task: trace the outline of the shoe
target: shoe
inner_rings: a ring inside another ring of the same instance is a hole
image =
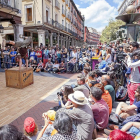
[[[119,121],[117,115],[115,114],[111,114],[109,118],[109,123],[117,125],[119,125]]]
[[[112,125],[114,124],[107,126],[112,130],[120,128],[116,125]]]
[[[109,136],[110,134],[113,130],[105,129],[104,128],[104,133]]]

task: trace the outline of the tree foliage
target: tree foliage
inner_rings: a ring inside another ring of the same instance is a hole
[[[105,42],[109,43],[111,41],[116,40],[116,33],[120,26],[125,25],[125,23],[123,21],[119,20],[110,19],[108,25],[108,27],[107,25],[103,31],[102,32],[102,36],[101,34],[100,40],[103,44]]]

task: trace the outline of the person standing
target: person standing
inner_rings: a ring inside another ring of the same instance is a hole
[[[4,52],[3,50],[4,60],[4,65],[5,69],[11,68],[10,67],[10,52],[9,52],[7,47],[6,46]]]
[[[13,47],[11,52],[11,54],[10,52],[12,66],[15,66],[16,61],[15,63],[15,57],[17,53],[14,49]]]
[[[63,46],[62,50],[61,51],[62,59],[60,59],[66,63],[67,61],[67,49]]]
[[[37,63],[39,63],[41,59],[42,62],[42,52],[40,48],[38,48],[38,51],[36,53],[37,59]]]

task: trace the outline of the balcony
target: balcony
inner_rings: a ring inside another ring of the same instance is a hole
[[[55,0],[55,5],[56,9],[60,10],[60,2],[59,4],[58,0]]]
[[[66,6],[68,6],[68,0],[66,0]]]
[[[64,9],[62,9],[62,15],[64,18],[66,14]]]
[[[70,14],[68,13],[66,13],[66,18],[70,23]]]
[[[0,0],[0,6],[6,8],[10,9],[15,12],[20,13],[21,13],[19,2],[16,0]]]

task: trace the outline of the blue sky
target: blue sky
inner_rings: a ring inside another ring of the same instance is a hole
[[[118,14],[118,10],[117,12],[119,5],[124,1],[122,0],[74,0],[75,3],[77,7],[85,17],[86,21],[85,19],[85,26],[92,27],[96,29],[101,32],[105,27],[108,23],[108,20],[111,18],[115,18]]]

